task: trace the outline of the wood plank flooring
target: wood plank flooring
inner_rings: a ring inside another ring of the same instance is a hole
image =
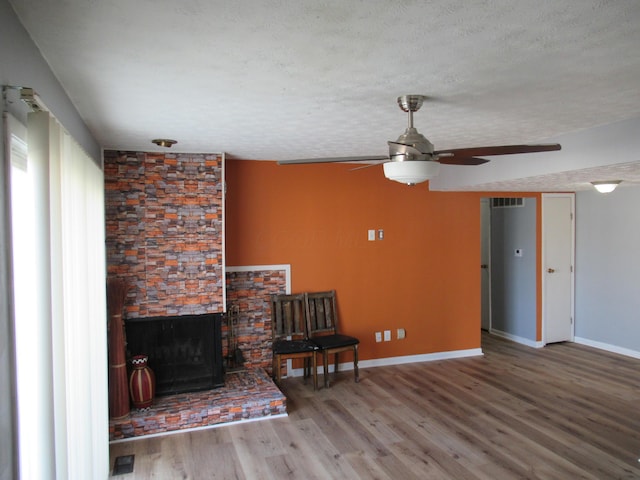
[[[284,380],[282,387],[288,399],[289,417],[114,444],[110,446],[111,466],[117,455],[135,454],[135,473],[114,477],[124,479],[413,479],[594,479],[640,479],[640,360],[569,343],[535,349],[483,334],[483,356],[461,359],[362,369],[360,384],[353,383],[352,372],[341,373],[331,387],[315,392],[299,378]]]

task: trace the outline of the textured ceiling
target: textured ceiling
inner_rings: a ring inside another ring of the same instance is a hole
[[[471,146],[533,142],[640,116],[640,2],[636,0],[485,0],[367,0],[230,1],[194,0],[67,0],[53,3],[39,0],[9,0],[94,135],[105,148],[155,150],[149,140],[160,137],[177,139],[176,151],[225,152],[232,158],[273,160],[312,157],[387,154],[386,141],[395,139],[406,128],[406,116],[396,105],[396,96],[415,92],[433,97],[415,116],[416,127],[440,149]],[[524,185],[544,191],[552,178],[529,178]],[[588,182],[587,177],[569,174],[552,189],[572,183]],[[513,181],[499,188],[519,189]]]
[[[522,192],[574,192],[594,189],[590,181],[624,179],[618,188],[627,188],[633,186],[640,186],[640,161],[631,163],[619,164],[568,171],[551,174],[532,176],[515,180],[500,181],[455,188],[459,191],[499,191]]]

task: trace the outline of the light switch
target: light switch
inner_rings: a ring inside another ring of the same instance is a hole
[[[375,230],[371,229],[369,230],[368,231],[368,241],[375,241],[375,238],[376,234]]]
[[[391,331],[389,330],[385,330],[384,333],[384,341],[391,341]]]

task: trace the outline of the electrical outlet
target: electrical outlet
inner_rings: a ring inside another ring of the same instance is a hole
[[[385,330],[384,333],[384,341],[391,341],[391,331],[389,330]]]
[[[380,332],[375,332],[375,338],[376,342],[381,342],[382,340],[382,333]]]
[[[406,333],[404,328],[398,328],[397,331],[397,338],[398,340],[406,338],[405,337]]]

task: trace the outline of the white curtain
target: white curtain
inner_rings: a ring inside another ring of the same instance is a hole
[[[19,165],[12,163],[12,215],[17,369],[18,373],[19,449],[21,478],[99,479],[108,477],[108,410],[107,371],[103,176],[102,171],[48,112],[29,113],[27,129],[27,157],[25,175],[20,175]]]

